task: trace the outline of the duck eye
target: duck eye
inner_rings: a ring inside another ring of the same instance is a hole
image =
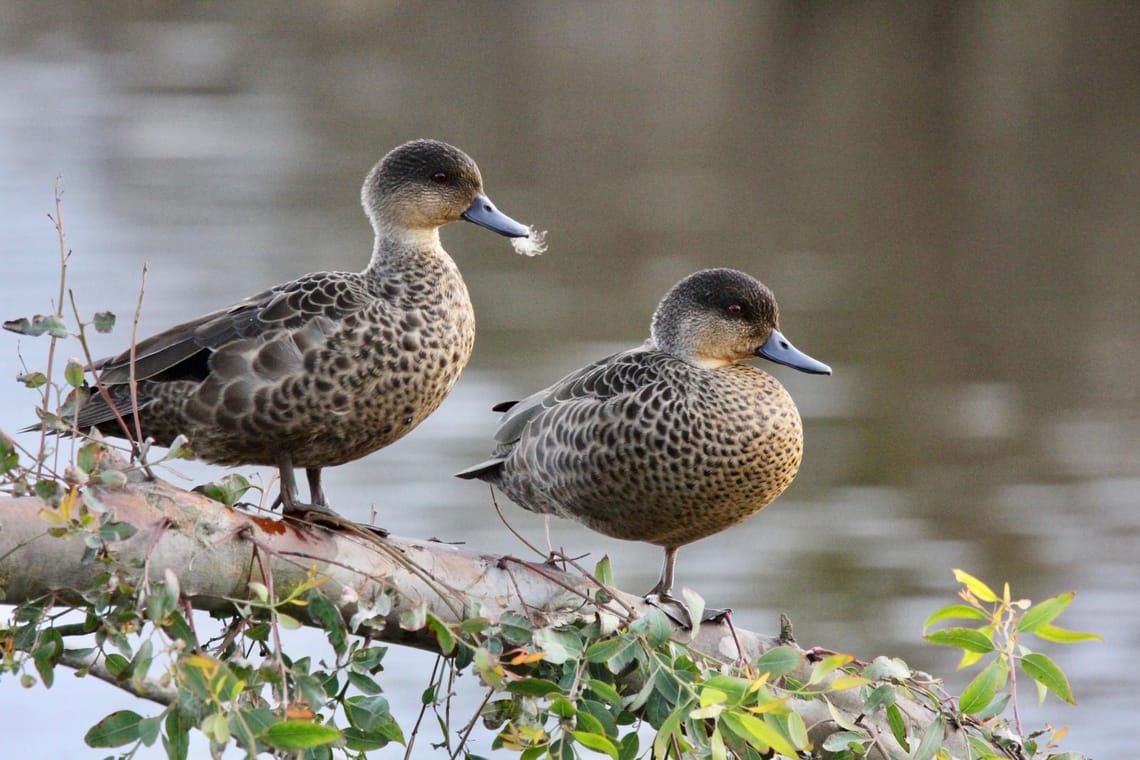
[[[743,309],[740,304],[733,303],[727,306],[726,309],[727,314],[731,317],[738,317],[742,315]]]
[[[448,178],[447,174],[444,172],[435,172],[431,177],[431,181],[437,184],[443,184],[447,182]]]

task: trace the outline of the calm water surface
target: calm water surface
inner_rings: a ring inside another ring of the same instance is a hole
[[[459,540],[488,551],[521,551],[494,515],[486,489],[449,475],[486,455],[495,420],[489,405],[539,388],[594,357],[642,341],[657,298],[682,275],[706,266],[737,266],[767,281],[780,299],[783,331],[800,347],[835,367],[829,379],[769,367],[795,396],[805,420],[808,452],[797,483],[763,515],[681,552],[678,580],[733,608],[745,627],[775,631],[779,612],[791,614],[800,640],[869,656],[893,652],[962,686],[951,654],[919,643],[921,620],[954,596],[950,568],[961,567],[1034,599],[1072,588],[1079,596],[1062,624],[1101,633],[1105,643],[1045,649],[1071,675],[1080,706],[1048,702],[1028,720],[1073,726],[1066,746],[1104,758],[1124,757],[1132,740],[1119,728],[1140,713],[1133,663],[1140,657],[1140,254],[1140,52],[1140,10],[1124,4],[819,10],[795,4],[648,7],[505,4],[478,6],[344,3],[263,10],[260,4],[53,11],[40,4],[0,2],[0,301],[5,319],[48,310],[54,293],[57,250],[49,221],[55,177],[63,175],[72,285],[85,312],[109,308],[122,318],[115,335],[94,337],[98,354],[124,346],[144,263],[149,265],[141,330],[156,330],[310,270],[362,268],[372,240],[356,198],[365,171],[391,146],[420,135],[454,141],[480,162],[490,195],[511,216],[549,230],[550,254],[538,260],[516,257],[503,240],[467,225],[445,229],[444,241],[465,272],[481,328],[473,361],[443,408],[401,443],[326,474],[330,499],[346,513],[365,520],[373,507],[395,533]],[[129,698],[66,676],[50,691],[0,688],[0,734],[12,756],[75,755],[87,726]],[[611,540],[557,521],[553,539],[571,551],[614,554],[620,584],[648,589],[657,575],[660,550]],[[12,381],[22,361],[40,367],[44,345],[8,335],[0,349],[0,428],[11,432],[29,421],[32,396]],[[399,716],[410,721],[424,683],[425,656],[393,649],[386,688]],[[221,471],[193,462],[167,475],[190,485]],[[541,542],[542,521],[508,506],[514,526]],[[60,704],[74,723],[58,729]]]

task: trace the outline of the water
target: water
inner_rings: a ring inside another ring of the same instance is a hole
[[[599,355],[643,340],[655,301],[680,277],[703,266],[732,266],[754,273],[775,289],[787,337],[836,369],[831,379],[772,369],[796,398],[805,420],[808,452],[797,483],[760,517],[681,551],[678,577],[751,628],[774,631],[779,611],[792,615],[799,640],[870,656],[892,652],[961,686],[952,654],[919,643],[920,621],[954,596],[950,569],[959,566],[1035,600],[1071,588],[1079,597],[1060,623],[1103,634],[1104,644],[1044,648],[1070,674],[1080,706],[1049,702],[1027,720],[1073,726],[1065,746],[1105,758],[1127,755],[1120,725],[1140,711],[1127,663],[1140,657],[1140,389],[1140,258],[1137,9],[1124,5],[1037,6],[1030,15],[997,5],[822,9],[795,4],[672,7],[548,5],[259,6],[54,8],[0,1],[0,300],[3,319],[46,311],[57,289],[51,187],[63,175],[73,285],[83,311],[110,309],[121,316],[115,335],[93,337],[96,354],[124,346],[145,261],[149,267],[140,331],[151,332],[309,270],[361,268],[371,240],[356,197],[364,173],[383,152],[408,138],[430,136],[459,144],[480,162],[491,198],[514,218],[550,231],[547,256],[519,258],[503,240],[468,225],[447,228],[443,240],[464,271],[480,321],[476,353],[457,389],[437,414],[402,442],[325,475],[331,500],[362,519],[373,506],[395,533],[459,539],[486,551],[520,551],[495,517],[484,488],[448,476],[487,454],[495,401],[520,397]],[[24,756],[78,753],[86,726],[131,698],[63,677],[51,691],[0,689],[0,735]],[[571,550],[614,554],[620,585],[648,589],[657,575],[659,549],[624,544],[557,521],[554,539]],[[393,649],[387,695],[406,721],[423,687],[424,656]],[[41,344],[8,336],[0,353],[0,381],[42,361]],[[0,428],[10,432],[30,420],[31,395],[12,382],[0,397]],[[508,506],[515,527],[541,542],[542,521]],[[219,474],[218,468],[180,463],[188,485]],[[75,722],[52,731],[61,702]]]

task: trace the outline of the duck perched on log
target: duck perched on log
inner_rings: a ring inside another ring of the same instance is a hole
[[[758,356],[811,374],[830,374],[830,368],[796,349],[778,330],[778,307],[770,289],[747,274],[729,269],[709,269],[687,276],[667,293],[653,316],[650,339],[641,346],[599,360],[519,402],[496,407],[507,410],[495,436],[494,457],[457,474],[461,478],[482,480],[499,487],[512,500],[529,511],[570,518],[609,536],[663,546],[665,554],[660,580],[646,597],[660,604],[680,605],[670,594],[678,548],[731,527],[766,506],[790,485],[802,460],[803,432],[798,410],[784,387],[772,376],[741,361]],[[706,618],[722,612],[709,610]]]
[[[317,272],[300,277],[140,341],[133,350],[137,408],[131,394],[132,352],[128,350],[93,365],[116,407],[95,392],[78,413],[78,428],[122,436],[121,414],[132,432],[136,413],[143,433],[163,446],[185,433],[197,457],[221,465],[271,465],[280,469],[280,503],[286,516],[330,511],[321,483],[321,469],[355,460],[404,436],[436,409],[454,386],[472,351],[476,323],[468,292],[457,266],[440,244],[439,227],[462,219],[508,237],[527,237],[530,229],[497,210],[485,194],[480,171],[472,159],[452,145],[420,139],[395,148],[372,169],[363,183],[362,204],[376,234],[371,260],[363,272]],[[311,503],[300,502],[292,470],[306,468]]]

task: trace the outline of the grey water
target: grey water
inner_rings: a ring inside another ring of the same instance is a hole
[[[953,653],[920,642],[922,620],[955,596],[955,566],[1034,600],[1072,589],[1078,598],[1058,624],[1102,634],[1104,643],[1041,647],[1070,675],[1078,707],[1050,699],[1025,722],[1071,726],[1063,747],[1106,759],[1127,756],[1129,719],[1140,713],[1133,663],[1140,659],[1140,151],[1140,7],[1128,4],[922,4],[826,6],[786,2],[743,4],[220,4],[36,4],[0,0],[0,318],[47,312],[57,291],[58,248],[50,222],[56,178],[62,176],[71,286],[83,311],[114,310],[119,328],[92,340],[96,354],[125,346],[145,264],[148,268],[139,334],[163,328],[307,271],[362,268],[372,243],[357,196],[365,172],[386,150],[407,139],[432,136],[461,146],[480,163],[489,195],[508,215],[549,231],[549,253],[534,260],[516,256],[504,240],[465,224],[444,229],[443,239],[467,278],[479,324],[475,355],[454,393],[434,416],[398,444],[326,473],[326,491],[339,510],[405,535],[436,536],[495,553],[524,551],[496,517],[486,488],[449,475],[487,455],[498,401],[518,397],[609,351],[641,342],[657,299],[679,278],[699,268],[730,265],[758,276],[778,295],[783,333],[836,371],[827,379],[767,366],[794,395],[805,421],[807,455],[795,485],[744,525],[681,550],[677,578],[751,629],[775,631],[779,612],[792,616],[800,643],[837,648],[866,659],[887,652],[963,686]],[[52,689],[0,687],[0,733],[11,756],[82,756],[85,729],[116,706],[151,709],[98,683],[61,677]],[[659,549],[609,539],[555,520],[552,540],[572,553],[611,554],[620,586],[641,591],[657,577]],[[30,421],[34,396],[14,381],[22,366],[42,366],[45,345],[4,333],[0,347],[0,429],[10,433]],[[413,719],[430,658],[393,648],[384,685],[398,718]],[[182,463],[164,476],[190,486],[223,472],[201,463]],[[506,504],[511,523],[537,544],[544,541],[542,520]],[[318,648],[319,634],[301,634],[297,645]],[[269,470],[241,470],[267,483]]]

